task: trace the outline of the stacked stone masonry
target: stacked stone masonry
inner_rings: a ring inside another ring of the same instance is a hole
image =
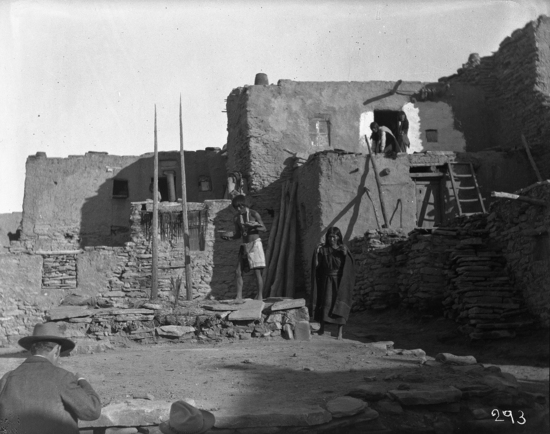
[[[532,146],[537,163],[544,179],[550,177],[550,105],[550,74],[548,66],[550,62],[550,17],[543,16],[529,23],[522,29],[518,29],[502,41],[498,51],[491,56],[481,58],[478,65],[465,65],[455,76],[439,79],[451,83],[463,83],[481,87],[486,95],[487,102],[494,114],[495,128],[494,146],[500,146],[504,148],[522,148],[521,134],[525,135],[528,143]]]

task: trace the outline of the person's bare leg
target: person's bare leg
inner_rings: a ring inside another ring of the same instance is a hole
[[[325,323],[322,319],[320,322],[320,327],[318,333],[318,335],[323,335],[325,331]]]
[[[262,270],[258,269],[255,269],[256,279],[257,279],[258,293],[256,297],[257,300],[263,300],[263,285]]]
[[[237,294],[236,296],[236,300],[242,300],[242,296],[243,282],[241,267],[241,255],[239,255],[238,260],[238,262],[235,271],[235,282]]]
[[[337,338],[338,340],[342,340],[343,338],[343,326],[344,325],[340,324],[338,326],[338,333]]]

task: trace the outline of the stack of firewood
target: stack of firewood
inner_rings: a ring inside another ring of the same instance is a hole
[[[264,286],[271,297],[294,297],[295,289],[295,267],[297,228],[296,192],[297,188],[297,182],[286,181],[282,189],[280,208],[274,219],[270,234],[266,256],[266,267],[263,272]]]

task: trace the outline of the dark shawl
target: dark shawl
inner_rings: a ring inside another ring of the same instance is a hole
[[[337,298],[332,313],[335,315],[348,319],[351,308],[353,299],[353,293],[355,282],[355,274],[354,259],[348,247],[342,275],[338,289]],[[318,249],[316,246],[311,263],[311,292],[310,301],[308,307],[310,312],[310,316],[317,320],[317,302],[319,285],[318,280],[323,277],[323,270],[317,266],[317,261]]]

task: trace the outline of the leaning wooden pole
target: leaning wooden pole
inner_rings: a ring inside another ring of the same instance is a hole
[[[151,238],[152,236],[152,264],[151,287],[150,300],[156,300],[158,293],[158,153],[157,130],[157,121],[156,106],[155,104],[154,125],[154,166],[153,189],[153,221]]]
[[[291,205],[292,210],[290,218],[289,244],[286,268],[286,284],[284,290],[284,296],[294,298],[295,290],[295,266],[296,248],[297,224],[296,220],[297,216],[297,212],[296,199],[295,203]]]
[[[528,158],[535,173],[537,178],[538,182],[542,182],[542,178],[535,162],[530,151],[530,149],[525,137],[522,133],[521,136],[522,142],[527,154]]]
[[[182,211],[184,235],[185,266],[186,290],[187,301],[191,301],[193,299],[192,276],[190,254],[190,240],[188,222],[186,190],[186,179],[185,164],[183,140],[182,117],[182,112],[181,93],[180,95],[179,117],[180,139],[180,156],[181,174],[182,196]]]
[[[283,232],[286,206],[286,196],[288,188],[288,180],[283,186],[282,190],[281,201],[278,224],[276,230],[275,240],[273,250],[268,265],[268,270],[264,286],[269,292],[270,296],[273,296],[271,288],[275,279],[276,271],[280,249],[281,243],[281,236]]]
[[[388,220],[385,205],[381,183],[374,156],[371,150],[370,144],[367,135],[365,135],[365,139],[368,149],[371,160],[378,190],[384,222],[384,227],[389,228]]]
[[[294,205],[297,186],[297,182],[293,182],[290,188],[290,198],[287,206],[284,225],[284,229],[281,237],[282,241],[280,248],[275,275],[275,279],[271,291],[271,296],[278,297],[282,296],[284,291],[283,285],[286,283],[285,274],[286,276],[286,264],[290,227],[292,211]]]

